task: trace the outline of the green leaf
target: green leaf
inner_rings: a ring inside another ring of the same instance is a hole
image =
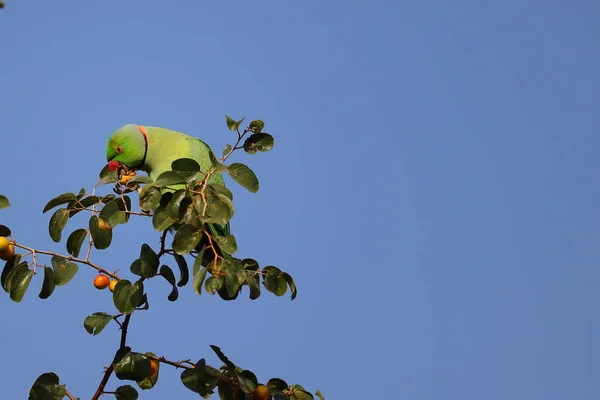
[[[317,390],[316,393],[320,400],[325,400],[325,398],[319,390]]]
[[[209,186],[206,187],[204,194],[204,199],[199,195],[194,197],[194,204],[200,219],[206,223],[214,223],[224,225],[231,219],[234,214],[234,206],[231,198],[224,194],[222,190],[216,188],[221,185]]]
[[[174,160],[171,165],[171,169],[174,171],[181,171],[196,172],[200,171],[200,166],[196,160],[189,158],[179,158],[181,159]]]
[[[238,296],[240,287],[245,281],[246,273],[240,261],[233,259],[227,259],[222,263],[223,265],[221,272],[225,274],[225,279],[227,292],[230,298],[224,298],[227,300],[234,299]]]
[[[11,236],[11,231],[8,227],[4,225],[0,225],[0,236],[2,236],[6,237]]]
[[[45,299],[49,297],[53,292],[55,288],[55,278],[53,269],[46,266],[44,266],[44,278],[39,296],[40,299]]]
[[[102,169],[99,174],[99,178],[102,179],[104,178],[112,172],[109,170],[108,164],[106,164]],[[115,171],[111,171],[113,172],[115,172]],[[116,173],[115,174],[116,176]]]
[[[57,243],[60,242],[62,236],[62,232],[67,223],[69,216],[69,211],[65,208],[60,208],[54,213],[50,219],[49,224],[49,234],[52,240]]]
[[[196,226],[199,230],[201,228],[202,222],[198,217],[198,213],[193,203],[193,198],[187,197],[182,200],[180,205],[179,216],[180,223],[184,225],[189,224]]]
[[[194,392],[199,394],[205,398],[209,398],[213,391],[219,381],[219,377],[220,375],[217,370],[210,369],[203,363],[196,363],[196,368],[184,370],[181,375],[181,380],[185,387]]]
[[[314,400],[314,398],[312,394],[304,390],[300,389],[295,389],[295,390],[290,396],[290,400]],[[298,385],[292,385],[295,386],[300,386]]]
[[[186,191],[182,189],[176,191],[173,193],[168,205],[167,204],[165,208],[169,215],[175,220],[179,219],[180,213],[180,206],[183,200],[186,196]]]
[[[105,249],[109,247],[111,243],[112,239],[112,228],[97,216],[94,215],[90,217],[89,224],[90,231],[93,242],[95,248],[99,250]]]
[[[265,287],[269,292],[273,293],[277,296],[281,296],[285,294],[287,290],[287,283],[285,279],[281,275],[281,271],[276,267],[272,266],[268,266],[263,269],[264,272],[267,272],[267,275],[263,277],[263,283]]]
[[[113,301],[117,310],[122,313],[129,314],[135,310],[142,302],[143,298],[143,283],[139,281],[134,282],[133,285],[129,280],[121,279],[115,286],[113,294]]]
[[[48,202],[44,208],[42,213],[45,213],[51,209],[60,205],[69,203],[69,202],[78,200],[76,195],[74,193],[68,192],[69,193],[64,193],[54,198]]]
[[[142,276],[147,278],[152,277],[156,275],[158,271],[160,261],[158,255],[154,251],[148,244],[144,243],[141,247],[140,256],[139,258],[133,261],[130,268],[131,272],[139,276]]]
[[[137,175],[128,181],[127,181],[126,185],[127,187],[131,187],[135,185],[144,184],[149,184],[153,183],[153,181],[150,177],[141,175]]]
[[[132,203],[130,197],[126,195],[122,196],[116,200],[117,205],[119,210],[125,214],[125,219],[126,223],[129,219],[130,215],[125,212],[127,211],[131,211],[132,209],[131,205]]]
[[[25,261],[23,261],[18,264],[15,263],[15,265],[7,274],[5,282],[5,291],[9,293],[11,292],[12,286],[12,280],[15,275],[19,270],[23,269],[28,270],[28,263]]]
[[[257,133],[262,131],[263,128],[264,130],[265,123],[261,120],[254,120],[250,122],[248,129],[253,132]]]
[[[159,189],[155,186],[145,186],[140,193],[139,198],[139,205],[142,210],[149,211],[155,210],[158,206],[161,198],[161,193]]]
[[[71,218],[77,214],[84,209],[94,205],[100,203],[102,199],[98,196],[90,196],[83,199],[77,201],[73,201],[68,204],[67,208],[69,211],[69,218]]]
[[[209,150],[209,159],[211,162],[211,166],[217,171],[222,171],[223,169],[223,165],[221,164],[212,150]]]
[[[87,316],[84,321],[84,327],[86,331],[90,334],[94,335],[98,335],[116,316],[111,315],[103,312],[96,312],[91,315]]]
[[[293,300],[296,298],[297,292],[296,286],[294,281],[292,277],[287,273],[283,272],[281,275],[281,279],[282,278],[286,281],[289,286],[291,293],[291,300]]]
[[[252,170],[244,164],[235,162],[237,163],[233,163],[227,167],[227,171],[234,180],[249,191],[255,194],[259,189],[259,183],[258,179]]]
[[[105,166],[101,171],[99,175],[100,177],[100,184],[104,184],[115,183],[119,181],[118,172],[118,170],[113,171],[109,171],[107,166]]]
[[[218,395],[221,400],[235,400],[236,398],[234,393],[234,389],[229,382],[227,382],[222,380],[218,382]],[[246,397],[246,394],[242,392],[243,399],[247,398]]]
[[[10,298],[15,302],[19,303],[23,298],[27,290],[33,276],[34,271],[27,268],[17,268],[14,274],[11,279]]]
[[[237,250],[237,245],[235,237],[232,235],[226,235],[224,236],[214,236],[213,238],[217,243],[221,249],[222,250],[227,253],[231,255],[235,253]]]
[[[158,364],[158,368],[157,372],[153,375],[149,376],[142,380],[137,382],[137,385],[143,390],[147,390],[153,388],[157,382],[160,371],[160,362],[159,362],[155,360]],[[146,356],[150,356],[158,358],[154,353],[150,352],[146,352],[145,354]],[[152,362],[152,360],[149,361]]]
[[[200,268],[194,274],[194,278],[192,284],[193,288],[196,293],[196,294],[200,295],[201,293],[202,286],[207,272],[207,268]],[[196,265],[196,262],[200,263],[202,259],[200,256],[196,259],[195,263]]]
[[[251,258],[246,258],[241,261],[244,268],[245,269],[251,271],[256,271],[259,269],[259,265],[257,261]]]
[[[36,380],[29,391],[29,400],[62,400],[66,394],[65,387],[59,384],[59,377],[53,372],[41,374]]]
[[[240,387],[244,392],[249,394],[253,392],[257,388],[258,382],[256,375],[252,372],[248,370],[243,370],[241,373],[237,374]]]
[[[10,203],[7,197],[3,195],[0,195],[0,209],[6,208],[10,206]]]
[[[70,234],[67,240],[66,246],[68,253],[74,257],[78,257],[82,246],[88,232],[84,229],[77,229]]]
[[[229,360],[218,346],[214,345],[209,345],[212,350],[214,351],[217,356],[231,371],[235,371],[235,367],[234,363]]]
[[[226,280],[221,276],[212,276],[205,280],[205,289],[209,294],[213,294],[214,295],[217,291],[222,288]]]
[[[162,232],[167,229],[176,222],[176,219],[172,218],[167,211],[164,206],[160,205],[154,210],[154,214],[152,220],[153,226],[156,231]]]
[[[113,194],[109,194],[102,198],[101,202],[104,204],[106,204],[111,201],[114,201],[116,198],[117,197]]]
[[[225,115],[226,119],[226,124],[228,128],[228,129],[232,130],[236,130],[234,129],[233,129],[235,125],[236,121],[227,115]]]
[[[16,268],[20,266],[19,261],[20,263],[21,255],[16,253],[13,257],[6,261],[4,268],[0,277],[0,283],[4,290],[8,293],[10,292],[10,281],[9,277],[11,276],[11,272]],[[23,266],[27,267],[27,263],[23,262]]]
[[[137,400],[138,398],[138,393],[136,389],[130,385],[123,385],[118,387],[115,391],[115,396],[117,400]]]
[[[51,263],[54,271],[55,285],[59,286],[63,286],[67,284],[75,275],[78,271],[78,265],[74,263],[70,262],[66,259],[62,257],[58,256],[53,256],[51,259]]]
[[[282,392],[276,390],[271,392],[272,398],[274,400],[289,400],[289,397]]]
[[[232,146],[231,144],[227,144],[222,153],[222,157],[224,157],[228,155],[231,151],[233,147]]]
[[[187,263],[184,257],[178,254],[174,253],[173,255],[179,268],[180,272],[180,279],[178,283],[177,282],[177,286],[182,287],[186,285],[188,283],[189,279],[189,271]]]
[[[285,381],[279,378],[270,378],[266,385],[270,389],[274,389],[282,391],[286,389],[287,389],[288,385]]]
[[[99,214],[99,218],[101,219],[112,228],[124,223],[127,222],[127,214],[119,209],[119,205],[116,200],[108,203],[104,206]]]
[[[249,296],[251,300],[259,299],[260,295],[260,291],[261,292],[259,283],[260,283],[258,274],[250,275],[251,274],[247,272],[245,280],[249,287],[250,292]]]
[[[238,121],[236,121],[227,115],[226,114],[226,119],[227,127],[232,131],[237,131],[242,123],[244,121],[245,117]]]
[[[117,360],[113,365],[115,373],[118,379],[123,380],[141,381],[149,375],[151,370],[150,360],[142,354],[133,352],[128,352]]]
[[[160,271],[159,275],[163,276],[172,286],[172,290],[168,296],[168,300],[173,302],[177,300],[178,296],[178,291],[177,287],[175,283],[175,277],[173,272],[171,268],[166,265],[162,265],[160,269]]]
[[[219,193],[223,195],[224,195],[231,200],[233,200],[233,195],[231,191],[223,185],[219,184],[212,183],[207,185],[207,189],[205,189],[211,193]]]
[[[259,132],[261,133],[255,133],[248,137],[245,141],[243,147],[246,152],[250,154],[254,154],[259,151],[264,152],[270,151],[274,146],[274,140],[273,136],[267,133]]]
[[[98,196],[94,195],[92,195],[87,197],[80,200],[80,206],[81,206],[86,208],[97,204],[101,202],[102,198]]]
[[[186,224],[177,231],[174,237],[172,247],[175,252],[181,255],[186,254],[193,250],[200,240],[203,233],[194,226],[190,224]]]
[[[187,183],[186,179],[190,177],[181,172],[173,171],[165,171],[158,176],[154,184],[158,187],[162,187],[174,185]]]

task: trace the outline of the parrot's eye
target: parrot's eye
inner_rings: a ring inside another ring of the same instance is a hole
[[[122,154],[123,150],[122,146],[117,146],[115,149],[116,153],[118,154]]]

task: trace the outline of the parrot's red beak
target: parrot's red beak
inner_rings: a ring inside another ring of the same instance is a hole
[[[109,171],[113,172],[114,171],[118,169],[121,164],[117,161],[113,160],[108,163],[108,167]]]

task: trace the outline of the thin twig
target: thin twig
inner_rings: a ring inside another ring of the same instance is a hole
[[[90,231],[89,233],[90,237],[89,235],[88,247],[85,258],[85,261],[89,261],[89,259],[93,245],[93,239]],[[92,192],[92,196],[95,195],[95,192],[99,182],[95,185]],[[92,208],[92,214],[95,210],[96,205],[95,204]]]
[[[37,250],[32,248],[15,242],[14,245],[23,249],[28,250],[34,255],[37,253],[39,254],[43,254],[47,255],[60,257],[72,262],[81,263],[85,264],[95,269],[99,272],[109,276],[114,279],[121,279],[117,275],[110,272],[94,264],[88,260],[84,259],[77,258],[70,256],[68,256],[53,252],[41,250]]]
[[[187,360],[176,362],[168,360],[164,357],[159,357],[149,356],[148,354],[147,358],[163,363],[173,366],[177,368],[192,369],[195,367],[195,364],[188,360]]]
[[[239,128],[237,131],[238,138],[235,144],[225,156],[221,157],[220,161],[221,163],[225,162],[234,151],[243,148],[243,146],[238,146],[245,135],[250,131],[249,129],[245,129],[243,133],[240,133]]]
[[[165,229],[162,234],[160,240],[160,245],[161,247],[159,252],[157,255],[159,259],[166,251],[165,248],[165,242],[168,231],[168,229]]]
[[[214,259],[215,265],[216,265],[218,259],[221,258],[222,258],[217,252],[215,247],[213,243],[211,235],[204,229],[203,228],[203,232],[207,237],[209,241],[209,245],[212,250],[215,257],[215,261]]]

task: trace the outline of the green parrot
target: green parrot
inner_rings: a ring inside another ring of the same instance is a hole
[[[154,180],[162,173],[171,170],[172,161],[182,158],[190,158],[195,160],[200,166],[201,171],[207,171],[212,165],[209,156],[210,147],[204,141],[180,132],[158,127],[144,126],[133,124],[127,124],[115,131],[108,140],[106,150],[106,155],[110,170],[113,171],[123,165],[129,170],[141,170],[147,172],[150,178]],[[207,224],[210,232],[214,236],[230,235],[230,226],[229,221],[226,225],[214,224]],[[214,172],[207,182],[225,186],[224,179],[221,172]],[[177,189],[184,188],[184,185],[174,185],[170,188]],[[230,256],[219,249],[224,257]],[[200,243],[200,247],[206,239],[205,238]]]

